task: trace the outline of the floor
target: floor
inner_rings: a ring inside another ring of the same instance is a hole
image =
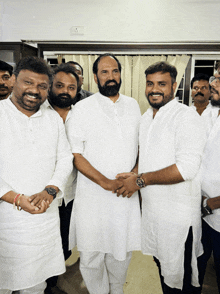
[[[131,262],[129,266],[126,282],[124,286],[124,294],[162,294],[157,268],[151,256],[145,256],[140,252],[133,252],[132,258]],[[60,276],[58,280],[57,287],[53,289],[53,294],[89,294],[83,282],[82,277],[80,273],[78,263],[75,263],[77,260],[79,255],[76,249],[74,249],[71,257],[69,258],[68,263],[74,263],[74,264],[70,266],[67,266],[67,272]],[[211,258],[208,264],[202,294],[218,294],[217,286],[215,276],[215,271],[213,265],[213,259]]]

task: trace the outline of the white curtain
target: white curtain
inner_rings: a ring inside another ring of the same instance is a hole
[[[162,61],[166,61],[173,65],[177,68],[178,73],[177,78],[177,90],[184,73],[189,60],[191,56],[183,55],[167,55],[169,56],[161,55],[146,56],[138,55],[140,56],[124,55],[116,55],[120,62],[122,66],[122,71],[121,75],[122,83],[120,93],[135,98],[139,104],[142,114],[146,111],[149,106],[148,102],[145,96],[145,88],[146,84],[145,79],[145,75],[144,73],[147,67],[156,62]],[[75,61],[79,63],[83,68],[84,76],[84,83],[83,88],[90,91],[94,93],[98,91],[98,89],[93,77],[92,66],[98,55],[64,55],[65,61]]]

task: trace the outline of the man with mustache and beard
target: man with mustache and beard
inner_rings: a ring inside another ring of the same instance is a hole
[[[197,257],[202,254],[202,247],[200,242],[201,226],[201,196],[200,191],[199,170],[205,142],[205,134],[202,126],[203,122],[200,116],[191,108],[178,102],[173,96],[177,85],[176,81],[177,71],[175,67],[165,62],[159,62],[148,67],[145,72],[146,78],[146,96],[151,106],[142,117],[140,125],[139,140],[139,150],[138,175],[131,174],[120,174],[116,177],[124,177],[123,187],[118,190],[118,194],[131,195],[137,190],[141,190],[142,202],[142,253],[149,255],[153,255],[159,270],[163,293],[189,293],[198,293],[199,289],[197,262]]]
[[[212,113],[210,117],[211,127],[205,148],[201,167],[202,175],[202,210],[203,214],[202,229],[202,242],[204,250],[204,254],[198,260],[200,279],[201,286],[203,284],[207,263],[212,253],[213,254],[216,273],[218,289],[220,294],[220,208],[220,171],[218,159],[220,155],[220,120],[219,116],[220,106],[220,77],[210,77]]]
[[[12,91],[12,83],[11,78],[13,70],[13,67],[7,63],[1,60],[0,61],[0,100],[6,99],[11,93]]]
[[[12,93],[8,99],[0,101],[0,122],[1,126],[0,133],[0,246],[0,294],[9,294],[16,290],[21,294],[43,294],[46,286],[45,280],[52,276],[61,274],[65,272],[65,264],[63,254],[59,227],[58,204],[58,199],[62,197],[67,179],[72,171],[72,156],[62,121],[54,111],[46,108],[42,105],[47,98],[50,83],[52,76],[50,70],[44,61],[35,57],[27,57],[20,60],[16,67],[12,77],[14,84]]]
[[[74,164],[78,171],[76,194],[73,206],[71,225],[76,234],[75,239],[71,240],[71,248],[76,245],[80,253],[80,269],[87,288],[90,294],[122,294],[132,250],[140,250],[140,210],[138,192],[130,198],[124,197],[118,197],[112,192],[122,186],[121,179],[114,179],[118,173],[124,171],[132,171],[136,163],[138,148],[138,129],[140,117],[140,109],[135,99],[123,95],[119,93],[121,82],[121,64],[113,54],[103,54],[97,58],[93,65],[94,78],[99,88],[99,92],[81,101],[74,107],[73,114],[67,124],[67,133],[74,157]]]
[[[203,116],[206,115],[206,112],[209,112],[210,105],[209,101],[211,93],[210,94],[209,76],[205,74],[199,73],[196,75],[195,75],[191,81],[191,94],[193,101],[194,99],[194,103],[192,106],[199,114]]]
[[[45,106],[56,111],[60,116],[65,124],[71,116],[73,110],[73,106],[76,102],[76,98],[78,86],[79,78],[73,67],[69,64],[62,63],[54,70],[52,83],[49,92],[48,101],[45,101]],[[76,170],[75,167],[68,179],[65,189],[62,204],[59,208],[60,222],[60,227],[62,242],[63,249],[65,260],[69,258],[71,254],[71,250],[69,250],[68,246],[70,218],[71,216],[73,201],[75,195],[76,181]],[[51,278],[47,280],[47,287],[44,293],[53,293],[55,290],[58,278],[57,276]]]

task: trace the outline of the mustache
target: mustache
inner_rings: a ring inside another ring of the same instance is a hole
[[[204,97],[204,94],[200,92],[199,91],[196,95],[195,93],[195,97],[197,97],[199,95]]]
[[[8,87],[3,84],[0,84],[0,89],[8,89]]]
[[[112,79],[114,80],[110,80],[106,81],[105,86],[106,86],[111,83],[113,83],[117,85],[118,83],[117,84],[116,80]],[[111,86],[112,86],[112,85],[111,84]]]
[[[215,88],[211,88],[211,93],[216,94],[220,95],[219,94],[219,93]]]
[[[164,94],[159,92],[150,92],[149,94],[148,92],[148,97],[151,96],[155,95],[159,95],[164,97]]]
[[[57,98],[64,98],[71,99],[71,96],[67,93],[61,93],[57,95]]]

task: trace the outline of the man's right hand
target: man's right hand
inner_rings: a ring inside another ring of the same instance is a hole
[[[102,188],[106,190],[111,191],[112,191],[114,194],[116,190],[121,188],[123,185],[123,183],[121,179],[113,179],[115,180],[106,179],[101,185]]]

